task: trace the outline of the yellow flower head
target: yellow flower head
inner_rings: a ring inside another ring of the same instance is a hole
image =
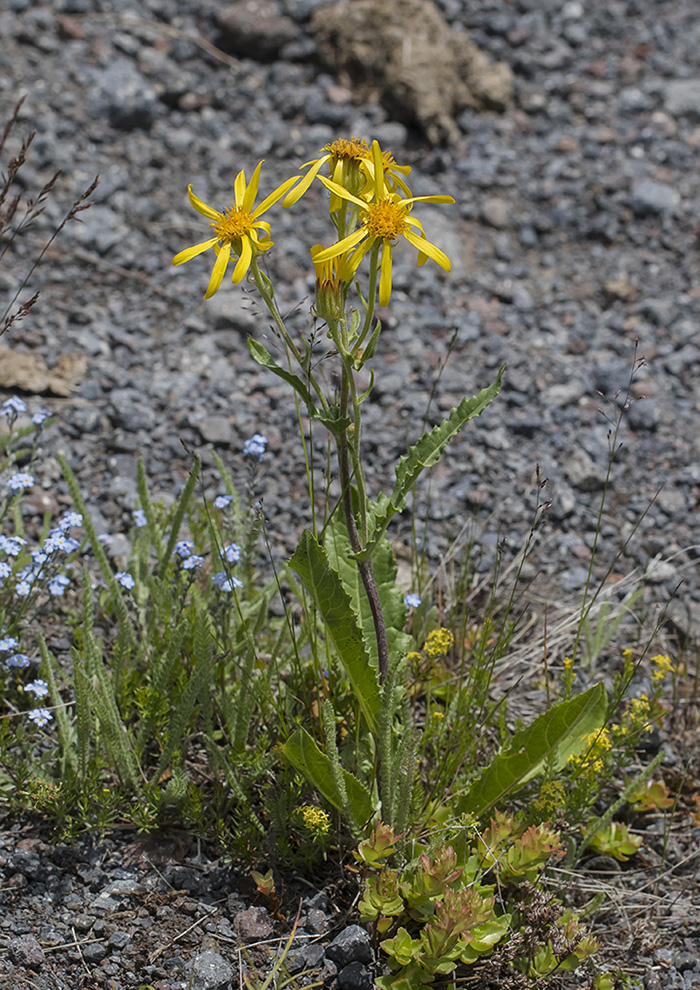
[[[244,170],[239,172],[234,183],[235,202],[224,212],[219,212],[201,201],[192,191],[192,184],[188,188],[189,200],[194,209],[209,220],[215,236],[182,251],[173,258],[173,265],[180,265],[213,247],[217,257],[204,298],[210,298],[219,289],[231,256],[238,256],[232,277],[232,283],[240,282],[248,271],[253,257],[269,249],[272,245],[269,223],[260,219],[263,213],[283,196],[299,178],[295,176],[285,181],[256,207],[254,205],[258,190],[262,160],[256,168],[249,183],[246,183]]]
[[[331,825],[331,820],[329,815],[323,810],[315,806],[308,805],[297,808],[297,813],[304,826],[310,833],[318,835],[325,835],[330,831]]]
[[[585,735],[582,740],[586,747],[581,754],[569,756],[567,763],[577,772],[586,771],[598,775],[603,772],[605,765],[605,755],[612,747],[609,729],[603,728]]]
[[[379,306],[387,306],[391,293],[392,256],[391,251],[393,243],[401,236],[418,249],[418,266],[422,265],[429,257],[448,272],[452,266],[446,255],[428,240],[419,221],[409,215],[415,202],[455,203],[451,196],[441,195],[402,198],[398,193],[391,191],[386,181],[381,150],[376,140],[372,145],[374,186],[370,200],[360,198],[333,181],[319,176],[324,185],[334,194],[360,207],[359,219],[360,225],[356,230],[316,256],[315,261],[322,262],[355,249],[351,256],[352,269],[356,270],[366,253],[377,244],[381,255],[381,265],[379,291]]]
[[[674,669],[672,662],[669,656],[660,654],[651,658],[651,662],[655,668],[651,676],[652,681],[662,681],[668,673],[672,673]]]
[[[442,627],[429,632],[424,644],[423,649],[425,653],[429,658],[434,659],[447,654],[454,644],[454,637],[450,630]]]
[[[375,180],[373,154],[364,139],[353,138],[336,140],[321,148],[321,158],[309,161],[300,167],[310,169],[294,189],[286,196],[283,205],[288,207],[296,203],[308,189],[324,165],[328,165],[328,175],[331,180],[352,194],[366,197],[371,196]],[[402,166],[397,164],[390,152],[381,152],[384,173],[388,178],[391,190],[395,191],[398,186],[409,198],[412,193],[403,178],[411,172],[410,166]],[[330,208],[332,214],[341,207],[341,200],[332,193]]]

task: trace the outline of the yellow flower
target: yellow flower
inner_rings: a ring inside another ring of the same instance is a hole
[[[672,662],[669,656],[660,654],[651,658],[651,662],[656,667],[651,676],[652,681],[662,681],[668,673],[672,673],[674,669]]]
[[[180,252],[172,260],[177,267],[213,247],[217,257],[204,299],[210,298],[219,289],[232,254],[238,258],[232,276],[232,283],[240,282],[248,271],[253,257],[269,249],[273,243],[270,237],[270,224],[259,219],[263,213],[283,196],[298,179],[296,175],[279,186],[254,209],[254,203],[257,196],[262,160],[256,168],[249,183],[246,183],[244,170],[239,172],[234,183],[235,202],[224,212],[219,212],[201,201],[192,191],[192,185],[188,185],[188,197],[193,208],[208,219],[215,236]],[[259,236],[258,230],[262,230],[262,240]]]
[[[335,182],[348,188],[353,192],[360,192],[364,186],[365,180],[360,173],[360,165],[370,154],[365,140],[353,138],[349,140],[339,139],[323,147],[321,157],[303,164],[301,168],[311,167],[299,183],[285,198],[283,206],[288,207],[296,203],[308,189],[322,167],[328,163],[330,175]]]
[[[419,221],[409,216],[414,202],[454,203],[452,196],[440,195],[402,198],[388,188],[385,180],[381,149],[375,140],[372,146],[374,174],[374,187],[371,200],[361,199],[333,181],[319,175],[321,180],[332,193],[353,203],[361,208],[359,213],[360,227],[331,247],[317,254],[314,261],[323,262],[354,249],[350,259],[352,270],[356,270],[365,254],[379,241],[381,255],[381,265],[379,289],[379,306],[387,306],[391,292],[392,257],[391,252],[392,245],[400,235],[419,250],[418,265],[424,264],[428,257],[447,271],[451,271],[451,264],[446,255],[428,240]],[[411,229],[416,227],[420,234]]]
[[[332,180],[352,194],[366,196],[371,195],[375,180],[373,155],[365,140],[356,138],[338,139],[323,147],[319,158],[305,163],[301,168],[311,167],[299,183],[285,198],[283,205],[288,207],[296,203],[308,189],[323,166],[327,164],[329,176]],[[410,166],[399,166],[389,152],[381,152],[384,174],[388,178],[391,191],[395,191],[397,186],[409,197],[412,193],[402,177],[410,173]],[[331,198],[330,211],[335,212],[342,205],[334,193]]]
[[[323,810],[315,806],[307,805],[297,809],[297,813],[303,824],[309,832],[323,835],[329,833],[331,826],[331,820],[328,814]]]
[[[445,656],[454,644],[454,637],[450,630],[442,627],[430,632],[426,638],[423,648],[424,652],[429,658],[434,659],[440,656]]]
[[[576,772],[585,771],[595,774],[602,774],[605,765],[604,761],[605,755],[612,747],[609,730],[606,727],[586,735],[581,738],[587,748],[581,754],[569,756],[567,762]]]

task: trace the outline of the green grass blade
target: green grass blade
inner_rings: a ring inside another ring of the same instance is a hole
[[[159,561],[158,569],[160,574],[172,555],[184,519],[189,505],[195,490],[201,467],[201,460],[196,457],[184,488],[178,500],[175,510],[166,547]]]

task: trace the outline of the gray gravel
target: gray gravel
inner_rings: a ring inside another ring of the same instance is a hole
[[[451,448],[418,499],[429,520],[429,554],[439,562],[451,538],[474,519],[487,570],[498,546],[520,547],[541,497],[551,503],[542,519],[537,563],[558,595],[576,596],[584,583],[605,478],[610,424],[630,389],[601,530],[598,575],[648,570],[654,600],[662,602],[681,585],[668,613],[680,635],[696,632],[700,620],[698,415],[700,170],[700,31],[695,0],[515,0],[441,0],[446,19],[515,73],[516,105],[502,114],[460,113],[458,142],[436,149],[375,101],[353,104],[350,91],[317,62],[309,21],[316,0],[273,0],[245,28],[253,33],[241,50],[223,29],[214,0],[57,0],[51,6],[8,0],[0,7],[0,118],[26,93],[19,132],[38,131],[22,178],[31,193],[60,168],[64,170],[44,217],[24,240],[19,261],[98,172],[101,178],[93,207],[68,229],[31,284],[43,290],[39,308],[10,335],[11,347],[41,355],[51,368],[66,353],[88,356],[88,371],[73,396],[36,399],[60,416],[47,435],[38,510],[69,504],[53,452],[65,450],[102,529],[126,531],[137,503],[136,462],[142,456],[155,493],[175,498],[190,466],[182,444],[201,453],[209,469],[214,448],[238,473],[243,442],[256,431],[269,436],[263,499],[273,547],[281,557],[307,522],[293,403],[284,389],[250,360],[245,340],[250,332],[270,342],[267,322],[250,291],[227,285],[207,304],[208,258],[172,269],[171,256],[202,237],[202,226],[185,201],[188,182],[204,200],[226,204],[235,172],[265,159],[264,188],[269,190],[336,136],[376,137],[412,168],[415,193],[451,192],[458,206],[418,209],[430,236],[453,257],[453,275],[446,277],[429,264],[417,270],[412,252],[395,251],[394,291],[375,365],[378,385],[365,409],[372,490],[390,487],[393,463],[407,442],[418,437],[429,392],[453,342],[428,418],[435,423],[463,396],[490,384],[503,361],[509,364],[502,396]],[[275,248],[267,257],[283,310],[296,310],[290,324],[303,333],[312,289],[307,247],[329,235],[320,194],[309,194],[296,209],[274,214]],[[28,923],[26,932],[13,927],[9,959],[33,972],[50,939]],[[96,916],[83,931],[98,933],[93,964],[104,970],[127,943]],[[229,963],[207,949],[196,968],[198,986],[226,985]],[[655,965],[664,986],[691,986],[694,969],[674,958]],[[354,958],[343,985],[365,986],[365,959]],[[143,896],[115,892],[113,877],[94,881],[94,897]],[[394,529],[400,556],[411,528],[406,516]],[[13,290],[19,267],[0,273],[0,291]],[[30,862],[7,873],[33,883]],[[155,986],[180,986],[174,975],[154,974]],[[81,894],[72,910],[90,916]],[[613,562],[645,511],[632,541]]]

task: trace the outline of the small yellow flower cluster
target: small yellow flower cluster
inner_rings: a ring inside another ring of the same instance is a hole
[[[538,815],[541,815],[545,819],[549,819],[555,817],[558,811],[566,806],[566,790],[562,781],[558,780],[552,780],[542,784],[537,798],[534,803],[534,807]]]
[[[663,681],[667,674],[674,672],[674,668],[671,660],[669,656],[660,654],[651,658],[651,662],[655,668],[651,676],[652,681],[657,682]]]
[[[612,747],[609,731],[606,727],[584,736],[585,748],[580,754],[570,756],[567,761],[569,766],[575,773],[598,774],[603,772],[605,765],[605,756]]]
[[[441,627],[434,630],[428,634],[423,647],[423,652],[431,659],[435,659],[439,657],[444,656],[450,651],[454,644],[454,636],[448,629]]]
[[[331,825],[331,820],[329,815],[323,810],[315,806],[310,805],[302,806],[297,809],[297,814],[305,828],[312,834],[321,835],[325,835],[330,831]]]
[[[620,723],[614,726],[615,733],[621,737],[642,732],[653,732],[653,706],[647,694],[642,693],[640,697],[630,699],[621,717]]]

